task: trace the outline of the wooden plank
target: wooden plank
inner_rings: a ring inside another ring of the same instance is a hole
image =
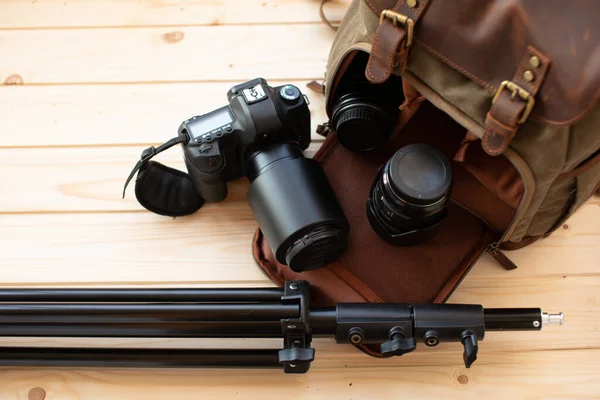
[[[150,84],[124,85],[30,86],[0,86],[0,95],[4,101],[0,111],[0,147],[21,146],[36,146],[160,143],[176,135],[179,124],[184,120],[193,116],[205,113],[227,104],[227,92],[234,83],[230,82],[209,83]],[[306,85],[309,80],[279,81],[268,81],[273,87],[289,83],[294,84],[309,97],[310,103],[313,140],[323,140],[315,131],[318,124],[327,121],[324,96],[308,89]]]
[[[3,228],[0,237],[6,248],[4,253],[11,264],[18,264],[19,268],[41,264],[47,265],[44,279],[37,272],[33,276],[23,275],[21,269],[8,269],[0,272],[1,282],[26,282],[30,279],[41,279],[40,282],[54,282],[53,268],[59,268],[62,262],[73,257],[72,264],[90,263],[89,268],[94,268],[93,264],[112,263],[116,271],[130,261],[150,265],[171,262],[181,262],[183,268],[190,264],[203,264],[205,259],[196,254],[208,252],[212,257],[208,263],[246,265],[254,265],[250,256],[250,243],[256,224],[245,200],[241,197],[236,201],[225,201],[221,203],[208,205],[192,216],[173,219],[156,215],[143,209],[137,213],[120,212],[102,213],[91,213],[9,214],[0,216],[0,224]],[[540,254],[526,258],[517,273],[503,271],[497,272],[498,267],[491,258],[484,257],[461,286],[464,290],[459,302],[473,302],[476,298],[467,296],[471,288],[479,292],[489,290],[487,306],[501,306],[506,299],[495,297],[498,292],[514,294],[514,282],[519,282],[519,290],[542,287],[536,291],[538,298],[556,302],[548,305],[560,306],[559,299],[552,292],[556,285],[565,285],[572,281],[600,278],[597,267],[593,262],[583,263],[565,279],[561,273],[570,269],[562,263],[549,261],[556,253],[548,252],[547,270],[540,272],[530,267]],[[79,252],[81,248],[94,249],[96,257],[92,259]],[[36,247],[41,251],[27,252],[31,242],[28,238],[35,239]],[[100,279],[107,272],[98,268],[99,275],[86,280]],[[77,283],[80,279],[70,275]],[[181,247],[177,252],[169,250]],[[83,233],[80,224],[86,227]],[[588,259],[594,254],[589,251]],[[235,255],[232,249],[240,252]]]
[[[125,200],[121,199],[123,185],[129,173],[139,158],[147,144],[138,146],[92,147],[22,148],[0,149],[0,171],[3,187],[12,196],[0,196],[0,213],[8,213],[29,212],[33,213],[52,212],[76,212],[87,211],[94,212],[143,210],[135,198],[132,184],[128,189]],[[229,194],[227,199],[217,206],[222,209],[237,209],[246,207],[245,196],[248,184],[244,177],[229,183]],[[186,170],[180,148],[159,154],[155,159],[172,167]],[[310,158],[321,144],[312,143],[305,153]],[[206,205],[207,210],[217,205]]]
[[[41,30],[10,30],[0,31],[0,54],[9,54],[0,65],[0,82],[10,81],[11,76],[18,75],[25,84],[34,84],[124,82],[178,82],[223,80],[239,82],[259,76],[272,80],[305,79],[322,79],[334,32],[329,27],[315,24],[251,25],[225,26],[144,28]]]
[[[318,10],[321,1],[291,0],[232,0],[210,1],[184,0],[175,1],[165,0],[99,0],[89,1],[39,0],[35,1],[3,0],[0,4],[0,29],[99,27],[126,27],[139,26],[247,24],[276,23],[283,24],[306,22],[321,23]],[[340,21],[350,1],[346,0],[331,0],[325,6],[325,12],[330,21]]]
[[[152,273],[160,274],[147,282],[201,283],[203,279],[209,281],[248,280],[239,273],[255,267],[250,248],[256,224],[246,202],[241,198],[237,204],[229,201],[207,206],[192,216],[173,219],[156,215],[144,210],[140,212],[91,213],[9,214],[0,216],[0,236],[6,268],[0,269],[0,281],[6,284],[47,283],[89,284],[97,281],[102,284],[117,283],[123,277],[125,283],[145,282]],[[573,293],[582,303],[591,307],[600,302],[596,295],[589,294],[600,277],[599,269],[594,259],[598,254],[597,247],[588,249],[575,268],[561,262],[558,250],[534,254],[524,259],[518,270],[509,272],[502,270],[491,257],[483,256],[450,300],[461,303],[482,303],[488,307],[518,307],[523,300],[534,299],[540,304],[528,304],[561,310],[570,300],[570,287],[582,287],[582,293]],[[546,256],[545,270],[539,271],[534,266],[542,253]],[[69,265],[77,266],[75,272],[57,275],[55,271],[69,270]],[[186,270],[202,275],[186,277]],[[559,297],[555,290],[563,290],[564,297]],[[220,275],[220,268],[227,268]],[[169,276],[161,275],[162,270]]]
[[[268,284],[267,277],[256,267],[252,257],[251,244],[254,231],[257,226],[247,205],[241,199],[235,208],[226,204],[218,208],[208,206],[192,216],[175,219],[156,215],[146,211],[141,213],[13,215],[0,217],[0,240],[3,244],[2,267],[0,274],[0,284],[67,284],[71,285],[86,284],[102,285],[121,283],[147,284],[154,283],[189,285],[201,283],[207,285],[235,281],[242,283]]]
[[[286,399],[324,398],[329,399],[358,399],[397,398],[400,392],[403,397],[446,398],[454,396],[464,399],[505,399],[531,398],[532,394],[526,387],[535,392],[535,398],[595,398],[600,390],[597,374],[600,364],[600,350],[577,351],[536,351],[513,353],[498,353],[492,356],[481,354],[487,359],[468,370],[457,365],[439,366],[423,364],[424,359],[417,357],[423,353],[414,353],[395,360],[376,360],[380,366],[368,367],[358,364],[343,364],[342,360],[329,361],[330,352],[319,353],[310,372],[305,375],[286,375],[278,371],[242,370],[110,370],[88,369],[69,370],[61,369],[4,369],[0,377],[0,395],[3,400],[23,400],[32,388],[41,387],[47,392],[47,398],[102,400],[110,398],[115,400],[140,398],[140,388],[152,388],[144,391],[143,398],[147,400],[172,399],[192,394],[195,399],[227,399],[240,398],[281,399],[284,390]],[[405,357],[420,360],[419,365],[402,365]]]

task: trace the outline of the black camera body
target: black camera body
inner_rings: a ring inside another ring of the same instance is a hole
[[[195,116],[183,122],[179,128],[178,134],[190,138],[183,146],[185,163],[197,192],[208,202],[218,202],[224,200],[227,195],[227,182],[245,175],[248,168],[248,161],[253,153],[277,144],[292,143],[305,150],[310,143],[310,115],[307,98],[295,86],[289,85],[270,87],[264,79],[258,78],[231,88],[227,94],[229,104],[204,115]]]

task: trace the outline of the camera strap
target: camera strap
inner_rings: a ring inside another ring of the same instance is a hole
[[[154,161],[149,161],[156,155],[178,144],[187,142],[188,138],[184,136],[178,136],[157,147],[151,146],[143,151],[140,158],[128,176],[123,189],[123,199],[128,185],[137,172],[137,177],[135,183],[135,194],[138,201],[143,207],[156,214],[175,217],[188,215],[194,213],[204,204],[204,200],[198,194],[193,185],[189,174]]]

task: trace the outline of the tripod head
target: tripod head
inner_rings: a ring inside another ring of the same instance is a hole
[[[196,337],[283,338],[282,350],[251,349],[200,350],[154,349],[120,349],[13,347],[0,347],[0,365],[13,366],[180,367],[282,367],[285,373],[305,373],[316,355],[311,343],[313,336],[333,336],[337,343],[350,344],[371,356],[384,358],[402,355],[415,350],[419,341],[432,348],[443,342],[461,342],[464,348],[463,360],[467,369],[476,360],[479,344],[487,331],[538,330],[548,324],[563,324],[563,314],[545,314],[538,308],[487,309],[479,305],[445,304],[342,303],[332,308],[310,309],[310,285],[304,281],[288,281],[283,288],[227,289],[0,289],[0,336],[23,337],[139,337],[169,338]]]

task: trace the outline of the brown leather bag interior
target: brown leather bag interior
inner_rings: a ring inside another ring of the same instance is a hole
[[[489,164],[489,156],[480,150],[480,146],[469,146],[464,140],[467,131],[444,113],[426,101],[406,107],[389,143],[380,150],[362,154],[350,152],[338,143],[334,134],[330,134],[314,158],[321,162],[342,207],[350,223],[349,248],[336,262],[323,268],[298,274],[278,263],[260,231],[255,235],[254,254],[259,264],[279,286],[286,280],[297,279],[309,280],[314,289],[313,304],[320,306],[328,306],[342,301],[398,302],[442,302],[447,299],[481,254],[494,242],[510,223],[523,192],[519,176],[510,162],[501,157],[495,157],[493,163]],[[451,160],[458,154],[463,155],[453,162],[454,184],[446,218],[434,239],[422,245],[411,247],[394,247],[381,240],[371,228],[366,215],[366,199],[379,168],[402,146],[415,142],[431,144],[441,150]]]

